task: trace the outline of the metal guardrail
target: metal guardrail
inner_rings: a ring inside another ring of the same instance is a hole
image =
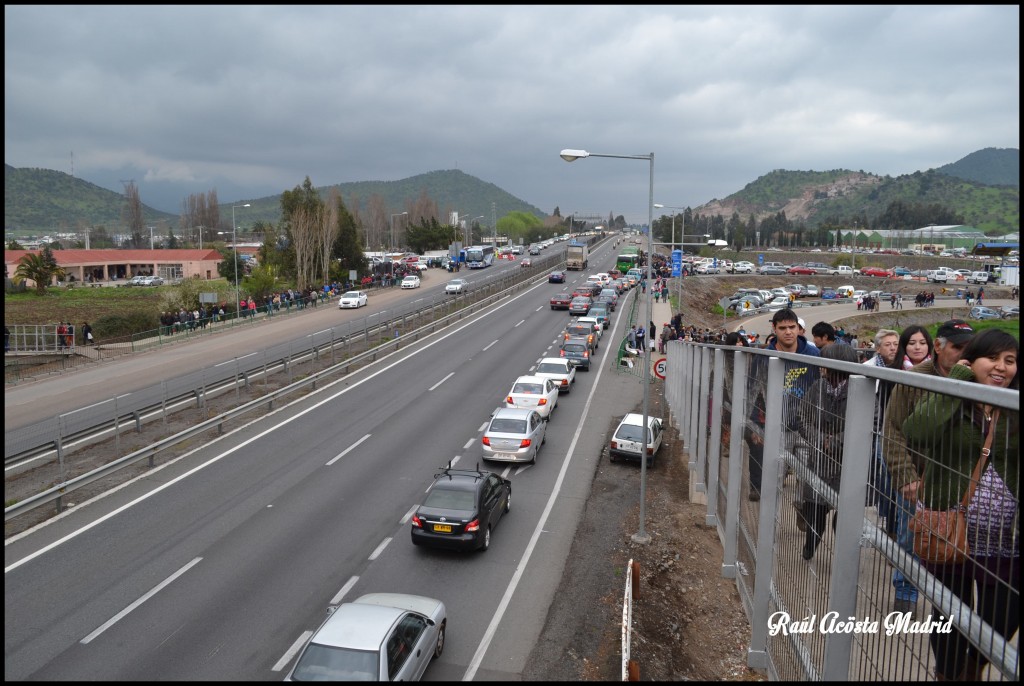
[[[559,267],[563,257],[559,255],[541,261],[532,268],[505,272],[496,278],[488,279],[465,295],[450,296],[442,294],[429,304],[381,318],[373,325],[360,326],[356,332],[349,329],[348,334],[319,345],[314,344],[297,355],[290,353],[285,357],[243,368],[237,368],[233,376],[223,377],[223,371],[218,371],[217,385],[222,389],[235,388],[242,380],[252,377],[259,377],[269,368],[274,370],[284,368],[293,361],[345,345],[347,341],[362,338],[368,342],[375,337],[379,340],[382,332],[403,329],[406,323],[428,315],[434,322],[447,320],[452,315],[436,316],[440,311],[455,308],[453,314],[464,311],[476,312],[483,303],[489,303],[492,296],[525,282],[539,281],[546,276],[546,270]],[[49,428],[41,427],[37,436],[30,438],[35,444],[22,445],[8,436],[5,442],[5,465],[55,451],[62,444],[61,449],[66,451],[69,446],[86,444],[89,438],[114,430],[119,423],[141,423],[141,418],[159,411],[164,412],[168,404],[180,404],[194,397],[200,387],[207,391],[208,385],[204,382],[167,397],[165,389],[160,401],[146,406],[115,412],[92,425],[79,427],[68,433],[60,414],[49,424]],[[213,367],[189,374],[205,378],[205,372],[212,372]]]
[[[540,279],[547,278],[544,274],[528,274],[522,279],[514,280],[512,286],[473,301],[468,306],[407,334],[399,335],[356,356],[336,363],[275,391],[195,425],[73,479],[57,484],[49,489],[5,508],[5,522],[45,504],[56,501],[60,511],[63,496],[144,459],[152,459],[162,451],[214,428],[223,429],[223,423],[268,404],[272,407],[275,401],[310,385],[315,389],[317,381],[344,370],[346,372],[354,365],[376,361],[378,356],[398,350],[402,345],[434,332],[483,309]],[[229,387],[237,385],[241,379],[248,381],[247,375],[236,375],[231,382],[226,382]],[[391,320],[380,323],[377,330],[389,330],[393,324]],[[140,413],[137,409],[129,416],[140,422]],[[61,452],[61,436],[55,442],[56,451]],[[314,346],[307,353],[313,355],[319,354],[319,349]]]

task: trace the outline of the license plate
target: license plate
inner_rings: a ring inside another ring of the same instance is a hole
[[[434,524],[433,527],[434,532],[441,533],[452,533],[452,525],[446,524]]]

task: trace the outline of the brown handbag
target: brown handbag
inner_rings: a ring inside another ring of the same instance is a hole
[[[908,526],[909,530],[914,533],[914,552],[923,562],[942,565],[963,562],[967,560],[970,554],[967,538],[967,528],[966,515],[970,501],[979,482],[990,452],[990,448],[999,414],[998,409],[993,415],[981,454],[975,466],[968,488],[959,504],[948,510],[935,510],[918,506]],[[923,472],[922,485],[918,498],[923,501]]]

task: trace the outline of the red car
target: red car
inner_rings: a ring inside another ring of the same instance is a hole
[[[861,275],[888,278],[894,275],[894,271],[879,267],[865,267],[860,270]]]
[[[787,271],[788,274],[799,275],[812,275],[816,274],[815,268],[805,265],[795,265],[788,268]]]
[[[551,310],[562,309],[568,310],[572,301],[573,296],[568,292],[561,292],[551,297],[550,302]]]

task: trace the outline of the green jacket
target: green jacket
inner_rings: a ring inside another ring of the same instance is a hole
[[[923,500],[928,507],[934,509],[948,509],[960,502],[969,485],[970,477],[980,456],[984,441],[981,423],[973,402],[952,396],[927,392],[921,398],[901,426],[908,446],[928,458],[923,477]],[[1003,410],[996,423],[989,461],[1015,498],[1019,498],[1019,454],[1018,450],[1019,414]],[[948,378],[974,382],[974,374],[968,366],[955,365]]]
[[[924,391],[910,386],[896,385],[887,403],[882,423],[882,455],[891,475],[893,488],[897,493],[905,486],[919,479],[919,469],[922,463],[921,456],[912,452],[903,433],[903,423],[913,410]],[[912,368],[911,372],[941,376],[930,359]]]

